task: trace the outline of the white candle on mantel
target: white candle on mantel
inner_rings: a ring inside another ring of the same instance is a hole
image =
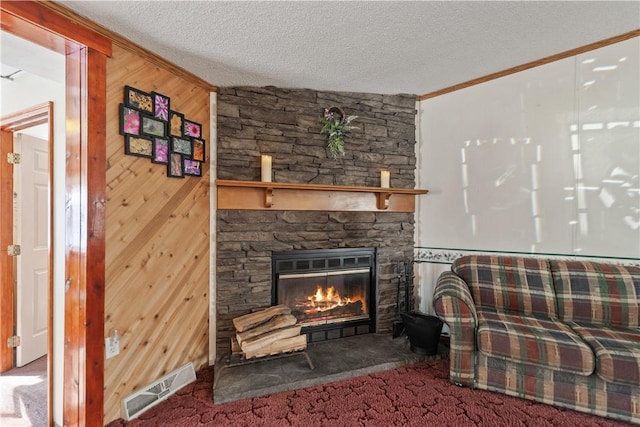
[[[268,155],[261,155],[261,178],[262,182],[272,182],[272,156]]]
[[[389,188],[390,186],[390,171],[386,170],[381,170],[381,182],[380,187],[385,188]]]

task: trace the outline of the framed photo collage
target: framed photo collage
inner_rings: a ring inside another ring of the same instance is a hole
[[[154,163],[166,165],[168,177],[182,178],[186,176],[202,176],[202,166],[205,161],[205,141],[202,137],[202,125],[193,121],[188,120],[180,113],[170,109],[170,98],[155,92],[147,93],[129,86],[124,86],[124,102],[119,106],[120,132],[125,138],[125,154],[148,158]]]

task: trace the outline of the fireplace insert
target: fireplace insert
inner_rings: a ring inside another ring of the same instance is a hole
[[[299,250],[283,252],[274,252],[272,258],[272,304],[287,304],[303,327],[302,332],[308,335],[308,342],[318,341],[375,332],[375,270],[376,248],[342,248],[321,250]]]

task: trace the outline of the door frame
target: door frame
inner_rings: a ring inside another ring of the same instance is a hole
[[[4,248],[8,245],[13,244],[13,187],[14,181],[13,166],[6,162],[7,154],[13,151],[14,133],[35,126],[48,123],[48,174],[49,198],[48,211],[49,217],[48,232],[49,236],[48,249],[47,334],[47,414],[52,414],[52,377],[51,373],[53,364],[53,289],[52,273],[53,269],[52,247],[53,237],[53,149],[54,143],[53,102],[48,102],[17,112],[5,117],[0,118],[0,159],[3,159],[0,166],[0,180],[2,187],[0,193],[0,229],[0,247]],[[16,321],[14,307],[15,295],[13,258],[2,256],[0,260],[0,269],[3,273],[0,282],[0,318],[2,322],[0,329],[0,343],[5,343],[14,333]],[[15,366],[15,351],[7,346],[0,346],[0,373],[7,371]]]
[[[65,55],[65,105],[65,146],[66,154],[65,177],[65,234],[57,237],[64,240],[64,270],[65,283],[53,283],[64,288],[64,361],[62,407],[62,423],[66,426],[104,425],[104,315],[106,168],[106,58],[111,55],[111,40],[49,9],[42,3],[35,1],[0,2],[0,23],[2,30]],[[8,255],[5,247],[0,247],[0,262],[5,263]]]

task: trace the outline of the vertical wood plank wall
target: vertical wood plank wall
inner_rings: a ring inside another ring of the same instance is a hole
[[[210,92],[178,77],[115,45],[113,55],[107,62],[107,162],[105,336],[115,330],[119,331],[121,351],[119,355],[105,361],[105,424],[120,417],[120,401],[128,394],[192,360],[196,370],[208,363],[209,273],[209,164],[205,166],[202,177],[168,178],[165,165],[151,163],[150,159],[124,155],[124,139],[119,133],[119,104],[123,102],[124,85],[128,85],[147,92],[155,91],[170,97],[171,109],[183,113],[185,118],[202,124],[203,135],[206,140],[206,160],[210,162],[209,106]]]

